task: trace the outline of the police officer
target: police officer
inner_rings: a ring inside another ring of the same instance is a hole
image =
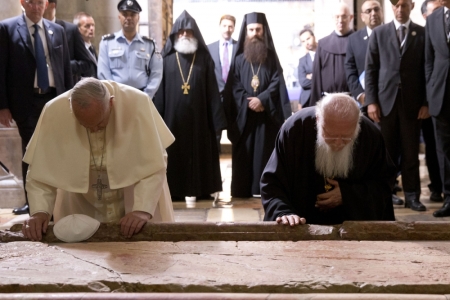
[[[139,4],[134,0],[121,0],[117,7],[119,11],[119,19],[123,30],[103,36],[100,45],[100,51],[98,59],[98,79],[111,80],[134,87],[143,91],[153,98],[160,84],[162,77],[163,63],[162,58],[156,47],[155,42],[151,39],[145,36],[141,36],[137,31],[137,27],[139,20],[139,14],[142,10]]]

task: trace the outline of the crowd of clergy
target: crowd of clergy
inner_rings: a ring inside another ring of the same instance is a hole
[[[141,8],[136,0],[120,0],[117,5],[121,30],[103,36],[98,53],[92,43],[95,33],[95,22],[91,15],[81,11],[75,16],[73,24],[55,19],[57,0],[21,0],[24,15],[0,21],[0,123],[8,128],[15,121],[22,139],[24,184],[26,192],[26,205],[14,210],[15,214],[29,213],[30,217],[23,225],[23,234],[33,240],[40,240],[52,217],[55,222],[74,214],[83,214],[102,222],[119,222],[122,234],[129,237],[138,232],[146,222],[174,221],[172,201],[218,200],[223,183],[220,168],[220,139],[225,128],[232,145],[231,198],[261,197],[266,220],[293,226],[300,224],[339,224],[346,220],[395,220],[393,205],[402,205],[417,211],[427,210],[420,201],[419,146],[421,131],[426,142],[426,161],[429,168],[431,201],[443,202],[443,207],[434,213],[435,217],[450,216],[450,43],[449,0],[424,1],[422,11],[427,20],[426,28],[411,22],[410,15],[415,3],[411,0],[391,0],[394,20],[383,25],[383,9],[378,0],[363,1],[360,17],[366,26],[354,33],[352,13],[346,4],[340,3],[333,11],[334,28],[331,34],[316,42],[313,30],[307,27],[298,34],[308,53],[299,60],[298,77],[302,90],[298,106],[292,111],[282,69],[265,13],[246,13],[237,41],[231,38],[237,21],[232,15],[224,15],[219,21],[220,39],[207,46],[194,18],[185,11],[177,18],[161,52],[152,39],[136,32]],[[404,201],[395,194],[402,188],[404,192]],[[401,188],[395,181],[401,173]]]

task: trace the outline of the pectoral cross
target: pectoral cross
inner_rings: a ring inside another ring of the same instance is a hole
[[[190,89],[190,84],[189,86],[187,82],[185,83],[180,87],[184,90],[183,94],[188,94],[188,90]]]
[[[93,184],[92,187],[93,188],[97,190],[97,198],[99,201],[102,200],[102,189],[106,189],[107,187],[107,185],[103,184],[100,176],[98,176],[97,180],[97,184]]]

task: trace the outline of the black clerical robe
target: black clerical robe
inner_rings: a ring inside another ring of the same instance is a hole
[[[275,148],[261,178],[261,191],[262,201],[265,211],[264,221],[273,221],[279,216],[290,214],[295,214],[306,219],[307,224],[338,224],[348,220],[395,220],[394,216],[391,195],[392,188],[396,175],[396,170],[385,148],[385,144],[380,132],[368,118],[362,117],[360,124],[362,129],[355,143],[353,155],[354,165],[346,179],[335,178],[339,183],[343,204],[326,212],[321,212],[315,205],[317,195],[325,192],[324,190],[325,180],[323,175],[317,173],[315,169],[315,149],[317,133],[315,112],[315,108],[305,108],[286,121],[277,138]]]
[[[319,40],[317,49],[314,60],[310,103],[310,106],[314,106],[316,102],[320,100],[324,93],[349,92],[349,89],[347,83],[345,69],[345,59],[349,35],[354,32],[351,30],[348,34],[340,36],[333,32],[329,35]]]
[[[185,79],[190,87],[184,95],[183,82],[175,51],[164,57],[163,78],[154,100],[155,105],[170,130],[175,137],[175,142],[167,149],[168,157],[167,178],[172,197],[199,196],[207,195],[222,190],[222,184],[218,149],[216,141],[216,131],[226,128],[226,122],[214,72],[214,64],[209,54],[202,49],[197,51],[191,74],[189,74],[194,54],[179,54],[179,62]]]
[[[261,175],[273,149],[276,136],[284,120],[282,105],[280,99],[280,90],[279,85],[282,74],[278,74],[275,55],[272,51],[268,50],[268,56],[264,64],[253,63],[253,71],[251,64],[246,61],[243,54],[238,55],[235,60],[232,91],[233,104],[236,110],[236,118],[230,125],[228,129],[228,136],[232,143],[232,173],[231,196],[245,198],[260,193],[259,182]],[[258,97],[264,107],[264,112],[255,112],[248,107],[248,97]],[[255,73],[259,79],[259,86],[255,92],[251,85],[252,78]]]

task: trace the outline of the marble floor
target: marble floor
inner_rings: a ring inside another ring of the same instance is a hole
[[[200,200],[194,203],[178,202],[173,203],[176,222],[254,222],[263,220],[264,212],[259,198],[239,199],[233,198],[231,203],[230,189],[231,177],[231,155],[225,154],[221,156],[221,167],[223,182],[223,190],[220,194],[221,205],[217,205],[213,201],[207,200]],[[420,169],[422,190],[421,201],[428,209],[423,212],[416,212],[401,206],[394,206],[395,215],[397,221],[411,222],[416,221],[450,221],[450,217],[442,218],[435,218],[431,213],[441,207],[443,203],[434,203],[429,200],[429,191],[427,186],[429,182],[427,170],[425,163],[423,154],[420,154],[420,160],[421,164]],[[16,216],[11,213],[12,208],[0,208],[0,230],[8,228],[17,223],[23,222],[28,215]],[[397,193],[400,197],[404,198],[402,193]]]

